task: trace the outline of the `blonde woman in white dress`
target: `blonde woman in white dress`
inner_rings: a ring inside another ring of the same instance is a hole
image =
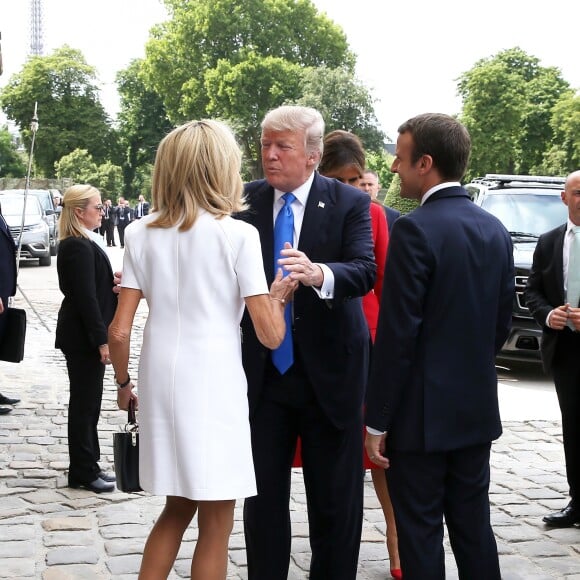
[[[197,511],[199,532],[191,567],[191,578],[202,580],[226,579],[229,541],[236,499],[256,495],[250,436],[246,380],[241,363],[240,321],[246,305],[262,344],[275,349],[285,336],[284,305],[291,298],[296,284],[290,276],[283,279],[280,271],[269,292],[264,272],[259,236],[255,228],[230,216],[243,209],[240,151],[230,130],[220,122],[207,120],[188,123],[172,131],[160,143],[155,162],[152,197],[154,211],[126,229],[122,287],[117,311],[109,330],[109,347],[118,387],[118,405],[127,410],[130,398],[137,399],[128,371],[131,326],[141,298],[145,298],[149,309],[139,363],[140,485],[151,494],[167,496],[166,505],[147,540],[139,576],[140,580],[168,578],[184,533]]]

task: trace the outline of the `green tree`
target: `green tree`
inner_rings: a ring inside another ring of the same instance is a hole
[[[277,57],[260,57],[251,53],[246,60],[235,65],[226,60],[220,60],[214,69],[207,71],[205,85],[205,89],[210,96],[206,111],[209,116],[227,119],[235,130],[238,140],[244,151],[250,178],[261,177],[260,134],[260,122],[269,109],[283,104],[289,99],[297,97],[300,93],[302,70],[299,66]]]
[[[398,174],[395,174],[386,193],[383,203],[386,205],[398,210],[403,214],[408,213],[419,206],[419,200],[404,198],[400,196],[400,179]]]
[[[132,197],[139,189],[135,181],[138,169],[144,166],[150,166],[153,162],[159,142],[173,127],[167,116],[161,98],[152,90],[147,88],[142,73],[142,67],[143,61],[136,59],[131,62],[127,68],[117,74],[117,85],[120,96],[120,111],[118,117],[118,131],[119,143],[122,153],[120,161],[122,169],[124,184],[122,189],[117,189],[117,193],[123,192],[124,197]]]
[[[330,68],[323,66],[304,70],[302,88],[302,95],[295,104],[316,108],[322,115],[325,121],[327,132],[339,129],[349,131],[357,135],[362,141],[367,151],[380,151],[384,148],[385,134],[378,128],[379,124],[375,114],[373,99],[368,89],[353,76],[353,72],[348,68]]]
[[[354,57],[348,49],[345,33],[324,15],[320,14],[310,0],[247,0],[243,2],[236,0],[163,0],[172,19],[155,28],[147,45],[145,65],[149,83],[162,98],[170,119],[175,123],[206,116],[210,98],[205,89],[206,74],[217,67],[219,60],[227,60],[234,66],[248,59],[251,54],[282,59],[303,67],[316,67],[324,65],[332,68],[343,66],[354,68]],[[251,101],[254,95],[251,91],[245,95]]]
[[[558,69],[541,67],[538,59],[517,48],[503,51],[492,57],[478,61],[472,69],[460,76],[458,91],[463,100],[461,120],[469,130],[472,140],[472,155],[467,179],[487,173],[527,173],[542,162],[544,152],[554,136],[550,121],[553,108],[563,94],[569,91],[569,85],[562,78]]]
[[[68,178],[72,179],[74,183],[89,183],[94,184],[97,176],[97,166],[89,152],[85,149],[77,149],[64,156],[55,163],[56,175],[58,179]]]
[[[542,173],[553,175],[565,175],[580,168],[580,116],[580,95],[569,92],[564,95],[553,108],[552,115],[550,123],[554,134],[554,142],[546,152],[540,169]]]
[[[391,172],[390,168],[394,157],[384,150],[376,152],[374,151],[366,151],[366,168],[378,174],[381,191],[388,190],[389,187],[393,179],[395,174]],[[379,192],[379,197],[382,195]]]
[[[21,177],[25,176],[27,169],[25,162],[19,154],[14,145],[12,137],[9,131],[5,128],[0,128],[0,177]]]
[[[100,190],[103,198],[109,197],[113,199],[119,195],[123,188],[123,172],[121,167],[116,165],[109,161],[106,162],[97,167],[95,176],[93,179],[92,184]]]
[[[31,138],[30,122],[37,102],[40,127],[36,135],[34,156],[36,167],[47,177],[55,176],[54,162],[77,148],[87,149],[98,163],[107,159],[111,145],[111,136],[108,118],[99,100],[98,89],[95,83],[95,69],[86,63],[80,51],[64,46],[47,56],[34,56],[27,61],[21,72],[14,75],[0,94],[0,103],[7,117],[15,122],[20,129],[26,149],[30,148]]]

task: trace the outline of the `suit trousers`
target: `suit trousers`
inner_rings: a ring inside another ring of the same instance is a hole
[[[445,570],[443,540],[444,531],[443,520],[444,516],[457,566],[460,580],[501,580],[496,543],[490,521],[489,490],[490,471],[489,464],[490,443],[441,453],[416,453],[386,449],[391,464],[388,473],[389,489],[396,519],[401,565],[406,580],[445,580]]]
[[[562,417],[562,427],[567,479],[570,491],[570,496],[573,503],[580,509],[580,360],[578,356],[580,349],[580,333],[574,332],[566,328],[559,334],[552,366],[554,382]]]
[[[352,580],[356,579],[362,526],[363,499],[362,438],[362,409],[355,421],[343,430],[337,429],[324,414],[302,369],[297,350],[295,348],[295,364],[281,377],[270,363],[263,398],[251,419],[252,443],[258,495],[245,500],[244,520],[249,580],[287,580],[291,546],[291,527],[289,505],[291,482],[291,468],[298,436],[302,442],[303,475],[306,493],[311,551],[312,555],[309,579],[314,580]]]
[[[103,390],[103,383],[105,367],[101,362],[98,350],[94,352],[83,352],[65,353],[69,378],[70,387],[68,417],[69,475],[69,480],[88,484],[96,479],[100,470],[98,463],[100,456],[100,450],[97,427],[100,414]]]

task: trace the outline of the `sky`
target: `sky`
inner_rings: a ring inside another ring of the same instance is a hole
[[[492,57],[502,50],[517,47],[538,58],[541,66],[559,68],[563,77],[572,87],[580,90],[580,50],[578,42],[578,28],[580,20],[580,3],[576,0],[491,0],[475,3],[462,0],[423,0],[390,2],[382,0],[313,0],[315,5],[344,30],[351,49],[357,56],[357,76],[370,90],[376,100],[375,109],[380,126],[392,140],[396,139],[398,126],[408,118],[424,112],[459,113],[462,103],[456,93],[458,77],[473,67],[480,59]],[[102,102],[113,118],[119,108],[114,81],[116,72],[126,67],[132,59],[142,57],[151,26],[165,19],[166,13],[161,0],[42,0],[45,55],[64,44],[81,50],[87,62],[97,69]],[[4,72],[0,79],[0,88],[7,83],[11,75],[20,71],[26,59],[30,42],[30,0],[0,0],[0,27]]]

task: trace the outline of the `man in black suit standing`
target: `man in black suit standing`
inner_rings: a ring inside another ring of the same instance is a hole
[[[5,315],[8,304],[8,298],[15,295],[16,291],[16,249],[14,241],[7,224],[1,212],[0,206],[0,341],[3,339],[6,319]],[[0,394],[0,404],[5,404],[12,405],[19,402],[21,399],[10,398]],[[0,407],[0,415],[8,414],[12,409],[5,407]]]
[[[379,467],[388,468],[388,482],[396,518],[402,573],[406,580],[444,580],[443,521],[444,517],[460,577],[471,580],[500,580],[500,574],[496,543],[490,521],[489,491],[491,442],[501,435],[495,357],[509,333],[514,286],[514,271],[511,238],[498,219],[472,203],[466,190],[460,184],[470,155],[470,137],[465,128],[451,116],[425,113],[400,125],[396,153],[391,169],[400,175],[402,197],[420,200],[419,208],[398,218],[389,243],[380,313],[367,396],[366,418],[368,455]]]
[[[352,187],[319,175],[315,170],[321,158],[324,121],[316,110],[304,107],[284,106],[269,112],[262,123],[261,152],[265,179],[249,183],[245,189],[249,210],[239,216],[259,230],[266,275],[270,283],[279,267],[301,283],[288,310],[287,364],[278,362],[285,347],[270,352],[258,342],[247,312],[242,322],[243,339],[242,348],[244,368],[247,376],[253,449],[258,495],[245,501],[244,518],[249,580],[287,580],[291,540],[289,505],[291,468],[298,436],[301,440],[304,482],[306,488],[312,557],[309,578],[313,580],[354,580],[356,576],[362,524],[363,476],[362,457],[362,402],[368,372],[369,332],[362,312],[361,299],[373,286],[375,274],[368,195]],[[273,246],[279,241],[278,230],[279,218],[285,215],[294,221],[281,254]]]
[[[579,300],[580,256],[574,238],[580,236],[574,229],[580,225],[580,170],[568,174],[561,200],[568,206],[568,222],[540,236],[534,255],[532,268],[525,293],[526,303],[534,317],[543,330],[541,346],[542,360],[545,372],[552,373],[562,416],[562,427],[567,479],[571,501],[560,511],[543,517],[545,524],[554,527],[569,527],[580,522],[580,357],[580,315]]]
[[[128,202],[121,196],[119,199],[118,205],[115,209],[115,212],[117,224],[117,229],[121,248],[124,248],[124,233],[126,228],[130,223],[133,219],[133,212],[130,207]]]
[[[150,205],[145,199],[141,193],[138,198],[138,202],[134,209],[134,219],[138,220],[145,216],[149,214]]]

